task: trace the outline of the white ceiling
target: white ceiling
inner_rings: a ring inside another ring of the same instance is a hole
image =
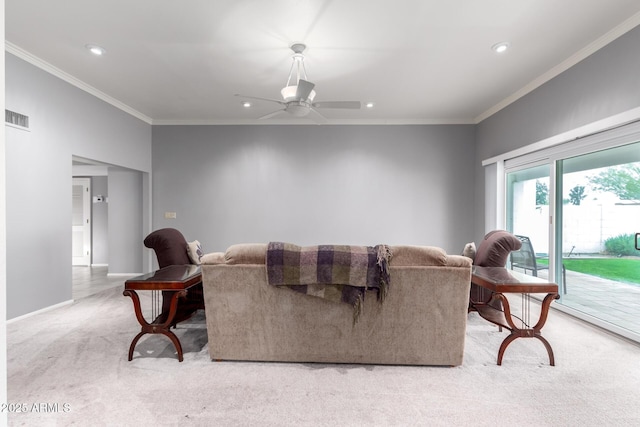
[[[195,123],[313,123],[307,118],[255,119],[279,108],[278,104],[256,101],[251,109],[244,108],[235,93],[277,99],[291,67],[291,43],[306,43],[305,62],[309,80],[316,84],[316,101],[372,101],[376,107],[361,110],[321,109],[329,123],[477,123],[640,23],[640,0],[199,0],[5,0],[7,50],[60,76],[152,124]],[[89,43],[100,45],[108,51],[101,57],[92,56],[84,46]],[[512,48],[501,56],[491,50],[492,44],[508,41]]]

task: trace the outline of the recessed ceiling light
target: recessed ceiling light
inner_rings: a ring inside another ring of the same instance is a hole
[[[242,104],[243,107],[246,108],[250,108],[252,106],[251,102],[247,101],[243,101]]]
[[[91,44],[88,44],[84,46],[93,54],[97,56],[100,56],[105,54],[106,52],[107,51],[103,48],[99,46]]]
[[[374,107],[376,105],[372,102],[367,102],[365,105],[365,107],[370,109]]]
[[[492,46],[492,50],[493,50],[497,53],[502,53],[509,49],[509,43],[507,42],[499,42],[501,43],[497,43]]]

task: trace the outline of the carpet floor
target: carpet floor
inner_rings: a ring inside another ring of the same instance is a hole
[[[227,426],[580,426],[640,426],[640,347],[554,310],[542,332],[554,348],[556,367],[550,367],[546,351],[540,340],[519,338],[507,348],[502,366],[496,366],[497,349],[506,334],[471,312],[468,322],[463,366],[447,367],[309,364],[211,361],[208,354],[206,329],[203,312],[178,326],[176,332],[184,348],[184,362],[178,363],[172,343],[164,335],[144,336],[137,345],[133,361],[126,361],[129,344],[139,330],[130,299],[122,296],[122,288],[112,288],[60,308],[11,323],[7,326],[8,346],[8,399],[12,407],[7,419],[12,426],[73,425],[156,426],[160,425]]]

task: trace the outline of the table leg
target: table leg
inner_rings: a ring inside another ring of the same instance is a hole
[[[546,349],[548,354],[551,366],[555,366],[555,361],[553,351],[550,344],[541,334],[541,330],[546,322],[550,305],[554,299],[559,299],[559,295],[555,293],[547,294],[543,300],[541,307],[541,311],[539,319],[535,326],[532,329],[525,324],[527,328],[518,328],[513,321],[508,300],[503,294],[497,294],[493,297],[499,299],[503,303],[504,311],[504,319],[507,324],[503,326],[510,330],[510,333],[502,342],[498,351],[497,364],[501,366],[504,353],[507,347],[518,338],[536,338],[542,342]]]
[[[128,357],[128,361],[132,361],[134,349],[138,341],[141,337],[147,333],[148,332],[140,331],[134,338],[131,343],[129,350]]]
[[[140,300],[135,290],[124,290],[123,295],[131,297],[134,307],[136,317],[141,326],[141,330],[134,338],[130,346],[128,360],[131,361],[133,357],[133,353],[135,346],[140,338],[146,334],[162,334],[168,337],[174,345],[177,351],[179,363],[183,361],[183,352],[180,341],[174,333],[170,331],[170,327],[174,323],[174,319],[177,311],[178,301],[179,298],[185,297],[186,291],[182,290],[174,292],[171,297],[168,314],[163,311],[152,323],[147,322],[142,313]]]

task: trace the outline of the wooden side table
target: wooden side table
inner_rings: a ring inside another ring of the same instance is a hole
[[[183,361],[183,352],[179,338],[169,329],[178,323],[187,319],[195,313],[196,309],[192,304],[180,303],[186,300],[187,293],[202,282],[201,270],[199,266],[193,265],[174,265],[127,280],[123,294],[132,298],[136,317],[141,326],[141,331],[134,337],[129,349],[128,360],[132,361],[134,348],[141,337],[146,334],[163,334],[171,340],[177,350],[179,363]],[[152,318],[154,319],[151,323],[147,322],[142,313],[139,296],[136,291],[152,291]]]
[[[536,277],[498,267],[486,267],[474,266],[472,270],[472,283],[492,292],[491,299],[485,303],[474,302],[472,305],[479,315],[490,322],[509,330],[510,334],[503,340],[498,352],[497,364],[501,366],[504,353],[509,344],[518,338],[535,338],[541,341],[547,350],[551,366],[555,365],[554,355],[550,343],[541,335],[541,330],[546,322],[550,305],[552,301],[559,298],[558,285]],[[513,319],[508,299],[504,295],[504,293],[521,293],[523,300],[523,319],[520,319],[521,327],[517,326]],[[547,293],[542,302],[540,315],[536,325],[530,326],[530,295],[538,293]],[[503,309],[498,308],[500,304],[491,304],[497,301],[501,302]]]

